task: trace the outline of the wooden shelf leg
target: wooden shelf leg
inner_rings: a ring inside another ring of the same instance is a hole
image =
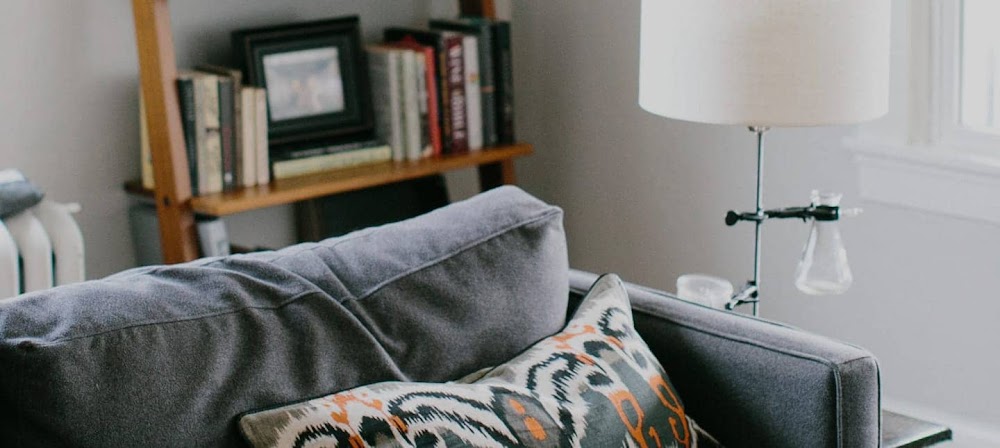
[[[505,161],[483,165],[478,168],[479,173],[480,185],[481,191],[486,191],[504,185],[511,185],[516,183],[513,159]]]
[[[170,12],[166,0],[132,0],[135,21],[141,85],[145,108],[154,169],[155,193],[164,263],[177,263],[193,260],[199,255],[194,215],[190,205],[191,194],[190,181],[176,86],[176,65],[170,21]]]

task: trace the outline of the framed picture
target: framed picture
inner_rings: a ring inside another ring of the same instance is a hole
[[[269,134],[269,140],[276,145],[320,141],[370,133],[373,129],[372,108],[364,53],[361,43],[359,20],[357,16],[236,31],[233,35],[234,46],[248,83],[267,89]]]

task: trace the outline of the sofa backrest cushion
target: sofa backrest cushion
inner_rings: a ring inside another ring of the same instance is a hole
[[[369,229],[319,243],[302,244],[278,251],[201,260],[181,265],[141,268],[98,280],[24,296],[0,304],[0,437],[3,446],[240,446],[234,417],[243,412],[381,381],[445,381],[506,360],[533,343],[559,330],[564,322],[568,293],[568,265],[561,211],[513,187],[502,187],[411,220]]]

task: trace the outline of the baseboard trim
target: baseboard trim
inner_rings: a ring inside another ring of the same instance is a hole
[[[883,398],[883,407],[896,412],[918,418],[946,425],[952,429],[953,435],[953,442],[948,446],[952,448],[976,448],[990,446],[1000,446],[1000,426],[993,425],[971,419],[955,414],[941,411],[930,406],[891,398]]]

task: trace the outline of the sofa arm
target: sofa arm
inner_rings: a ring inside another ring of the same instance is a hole
[[[632,304],[636,328],[661,362],[689,412],[699,424],[726,446],[808,447],[877,447],[880,443],[880,379],[877,360],[866,350],[776,323],[686,302],[662,292],[626,282]],[[571,296],[581,297],[598,277],[594,274],[574,270],[570,276]]]

